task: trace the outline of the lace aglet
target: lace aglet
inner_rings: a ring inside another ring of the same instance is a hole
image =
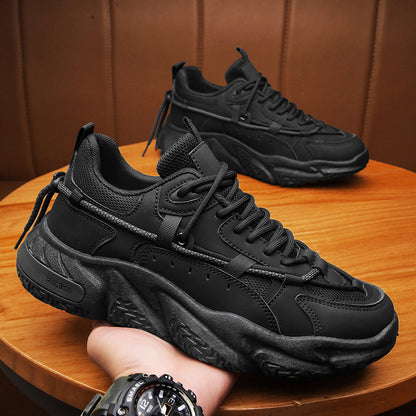
[[[24,228],[24,229],[22,233],[16,243],[14,247],[15,250],[17,250],[24,238],[30,229],[32,225],[31,221],[30,223],[29,221]]]
[[[142,154],[142,157],[144,157],[146,152],[147,151],[150,144],[152,140],[152,138],[150,139],[149,140]]]
[[[195,138],[202,142],[203,140],[194,124],[192,122],[190,118],[185,116],[183,119],[183,121],[189,132],[193,134]]]

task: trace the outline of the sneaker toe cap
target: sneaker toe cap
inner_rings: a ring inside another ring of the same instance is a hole
[[[315,334],[324,336],[347,339],[364,339],[373,337],[379,333],[393,321],[394,317],[394,309],[393,304],[389,297],[378,287],[367,283],[362,282],[364,290],[366,293],[365,299],[361,300],[341,301],[330,301],[313,297],[301,299],[301,306],[308,315],[314,326]]]
[[[303,153],[303,157],[312,160],[317,160],[339,162],[352,161],[360,155],[364,153],[366,149],[364,144],[360,138],[353,134],[344,132],[340,130],[338,134],[324,135],[318,135],[315,137],[308,137],[304,138],[298,142],[297,147],[304,147]]]

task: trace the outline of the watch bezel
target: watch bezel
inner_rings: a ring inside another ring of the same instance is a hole
[[[158,386],[162,387],[167,390],[174,390],[183,400],[187,406],[190,412],[191,416],[197,416],[195,409],[196,405],[189,396],[187,391],[178,383],[173,382],[173,380],[168,380],[160,378],[156,380],[148,383],[146,383],[141,385],[134,393],[128,392],[128,394],[134,394],[134,407],[135,415],[138,415],[138,403],[140,398],[146,391],[150,389]]]
[[[167,374],[165,374],[160,377],[153,374],[149,375],[140,373],[129,375],[127,380],[134,383],[126,390],[121,405],[127,407],[131,415],[137,415],[137,401],[144,391],[150,388],[158,385],[162,385],[169,389],[174,389],[179,393],[191,412],[191,416],[202,416],[202,409],[198,406],[197,406],[195,394],[191,391],[184,388],[181,383],[175,382],[171,376]]]

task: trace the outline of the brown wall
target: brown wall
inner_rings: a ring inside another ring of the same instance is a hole
[[[170,88],[170,66],[180,60],[199,65],[208,79],[222,84],[224,71],[237,57],[235,46],[244,47],[260,71],[267,76],[274,87],[315,117],[361,136],[369,148],[372,158],[416,170],[416,140],[414,131],[416,108],[416,0],[238,0],[141,0],[0,0],[0,145],[0,179],[24,180],[68,163],[78,127],[89,121],[95,121],[97,131],[116,137],[121,145],[147,139],[164,91]]]

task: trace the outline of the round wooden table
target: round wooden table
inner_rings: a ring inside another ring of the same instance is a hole
[[[327,378],[303,380],[278,380],[252,375],[243,375],[220,408],[218,415],[320,415],[374,415],[416,399],[416,173],[371,160],[368,167],[358,175],[331,183],[305,188],[283,188],[262,183],[248,177],[239,176],[242,189],[255,195],[257,204],[265,207],[300,239],[319,251],[322,257],[346,270],[356,277],[381,286],[393,300],[400,322],[399,336],[395,347],[387,356],[366,368],[351,374]],[[97,366],[89,360],[86,351],[86,342],[91,326],[90,321],[60,311],[38,301],[23,289],[15,271],[16,252],[13,247],[29,215],[38,191],[50,181],[51,173],[28,182],[0,202],[0,359],[15,372],[33,385],[60,400],[80,409],[87,404],[95,392],[104,392],[111,383],[109,377]],[[155,166],[160,153],[150,149],[145,158],[140,157],[145,143],[122,147],[123,156],[136,168],[145,173],[156,174]]]

